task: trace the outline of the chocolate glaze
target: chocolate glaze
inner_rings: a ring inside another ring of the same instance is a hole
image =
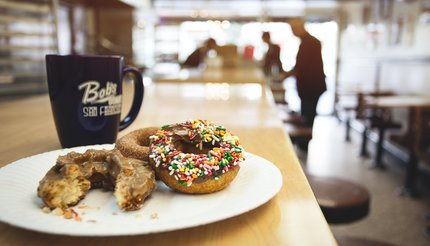
[[[173,133],[172,138],[172,142],[176,149],[185,153],[203,154],[207,154],[212,148],[221,146],[219,142],[217,142],[213,145],[209,142],[203,142],[204,137],[199,132],[191,130],[185,126],[178,124],[173,124],[163,128],[163,130],[170,131]],[[202,176],[197,178],[192,182],[197,183],[202,183],[206,181],[222,175],[222,170],[217,170],[219,171],[214,172],[212,176]],[[195,144],[199,144],[202,143],[202,149],[197,148]],[[188,133],[190,131],[192,132],[190,137]]]
[[[213,146],[212,143],[207,142],[203,142],[204,136],[197,131],[191,130],[187,127],[180,124],[174,124],[163,128],[163,130],[169,131],[173,133],[172,138],[173,143],[177,149],[182,151],[182,147],[184,149],[183,153],[189,153],[206,154],[210,150],[215,147],[219,147],[221,143],[215,142]],[[202,151],[194,145],[202,143]],[[189,134],[190,130],[191,132],[191,137]]]

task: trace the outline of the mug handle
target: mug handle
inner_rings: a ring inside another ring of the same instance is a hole
[[[128,113],[123,120],[120,121],[119,129],[120,131],[126,128],[134,121],[138,114],[140,110],[143,100],[144,92],[143,79],[141,74],[136,68],[132,67],[125,67],[122,72],[122,76],[123,78],[125,74],[129,72],[135,75],[136,79],[135,81],[134,79],[134,92],[133,101],[131,107],[131,108]]]

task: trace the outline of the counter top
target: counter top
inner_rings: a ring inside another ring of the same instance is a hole
[[[163,83],[147,85],[142,108],[136,121],[128,128],[120,132],[120,136],[140,127],[153,126],[160,126],[167,123],[181,122],[191,118],[209,119],[225,127],[239,137],[245,150],[273,162],[281,171],[283,178],[283,184],[279,193],[267,203],[249,212],[218,222],[182,230],[136,236],[100,237],[76,237],[52,235],[29,231],[0,223],[0,245],[161,245],[314,245],[336,245],[336,242],[311,190],[288,137],[283,129],[272,100],[271,94],[260,84],[244,84]],[[11,162],[24,157],[61,148],[54,126],[48,95],[40,95],[23,99],[0,102],[0,138],[2,143],[0,147],[0,166],[4,166]],[[123,96],[125,100],[123,112],[128,107],[126,98],[130,91],[125,87]]]
[[[261,68],[253,64],[248,65],[250,66],[229,67],[225,68],[221,67],[211,67],[189,68],[185,68],[177,70],[173,69],[169,70],[164,69],[163,71],[172,71],[168,73],[155,74],[154,80],[157,82],[161,82],[176,83],[180,82],[207,83],[227,83],[231,84],[244,83],[255,83],[264,84],[266,80]]]

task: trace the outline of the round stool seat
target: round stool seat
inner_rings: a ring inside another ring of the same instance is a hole
[[[312,139],[312,128],[310,127],[299,126],[287,124],[285,126],[287,132],[291,138],[304,139]]]
[[[294,125],[295,124],[284,124],[285,128],[286,131],[290,138],[293,143],[305,142],[309,142],[312,138],[313,133],[312,132],[312,128],[310,127]]]
[[[293,114],[288,114],[286,118],[282,121],[285,123],[291,124],[299,126],[305,126],[306,124],[305,119],[300,115],[295,113]]]
[[[301,150],[306,151],[308,150],[308,145],[310,141],[312,138],[312,129],[311,127],[301,126],[290,124],[285,124],[285,127],[286,131],[290,138],[292,143],[297,145]]]
[[[317,177],[308,175],[308,180],[315,195],[319,205],[328,223],[346,223],[355,221],[363,218],[369,213],[370,196],[369,192],[362,186],[349,181],[337,178]]]
[[[353,237],[342,236],[340,237],[336,237],[337,242],[339,246],[394,246],[394,245],[389,243],[375,240],[370,239]]]

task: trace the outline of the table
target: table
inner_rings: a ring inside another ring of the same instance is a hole
[[[373,97],[366,98],[365,107],[386,109],[401,108],[405,108],[409,109],[408,126],[407,135],[411,144],[408,147],[408,151],[409,157],[406,175],[404,185],[401,190],[400,194],[404,195],[417,196],[416,185],[416,181],[418,166],[418,157],[420,152],[419,147],[421,140],[422,109],[430,108],[430,99],[426,97],[411,95],[399,95],[395,96]]]
[[[283,185],[279,193],[267,203],[247,213],[222,221],[183,230],[136,236],[104,237],[75,237],[45,234],[24,230],[0,223],[0,245],[138,245],[282,245],[336,245],[336,242],[313,194],[288,138],[285,133],[273,103],[266,94],[266,89],[258,84],[242,84],[238,85],[185,83],[162,83],[147,86],[142,108],[137,119],[131,126],[120,133],[120,137],[136,128],[183,121],[190,118],[206,118],[223,125],[240,137],[243,147],[248,151],[271,161],[279,168],[283,176]],[[23,99],[0,102],[0,140],[0,167],[23,157],[60,148],[53,121],[48,96],[42,95]],[[124,98],[128,93],[128,89],[124,89]],[[124,102],[124,107],[129,106]]]
[[[244,65],[233,67],[212,67],[190,68],[186,68],[175,71],[170,73],[158,74],[155,75],[154,80],[157,82],[183,82],[206,83],[210,82],[217,83],[227,83],[231,84],[242,83],[253,83],[266,84],[266,79],[261,68],[254,64],[249,64],[248,66]]]
[[[355,118],[363,118],[363,105],[365,97],[372,97],[374,98],[382,96],[390,96],[395,94],[391,91],[382,91],[380,90],[376,91],[372,90],[356,89],[351,89],[349,90],[341,90],[336,92],[337,100],[337,107],[341,110],[346,111],[346,121],[345,119],[346,128],[345,141],[349,142],[350,140],[351,120],[352,117],[349,112],[353,112]],[[366,134],[366,129],[363,133],[363,142],[360,155],[362,156],[366,156],[368,155],[365,148],[366,142],[365,136]],[[344,96],[350,98],[350,100],[341,100],[340,96]],[[351,98],[353,96],[353,101]]]

